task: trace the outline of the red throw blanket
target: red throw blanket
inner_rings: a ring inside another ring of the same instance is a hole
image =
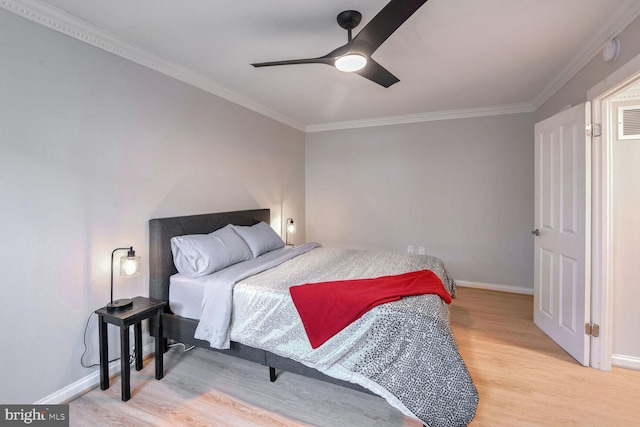
[[[423,270],[397,275],[366,279],[347,280],[305,284],[291,287],[290,292],[307,334],[312,347],[316,348],[374,307],[381,304],[399,300],[405,296],[412,296],[431,293],[440,296],[446,304],[451,304],[451,297],[444,287],[440,279],[430,270]]]

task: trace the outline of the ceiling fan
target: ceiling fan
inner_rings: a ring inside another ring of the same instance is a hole
[[[348,42],[342,46],[321,57],[257,63],[250,64],[257,67],[303,64],[324,64],[333,66],[342,71],[355,73],[387,88],[400,80],[370,57],[393,32],[397,29],[416,11],[428,0],[392,0],[352,39],[352,30],[360,23],[362,15],[357,11],[353,10],[342,11],[337,17],[338,24],[348,32]]]

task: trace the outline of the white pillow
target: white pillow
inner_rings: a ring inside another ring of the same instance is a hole
[[[252,226],[240,226],[232,225],[233,228],[240,236],[249,247],[255,258],[267,252],[284,247],[285,243],[271,227],[266,222],[260,222]]]
[[[248,260],[253,258],[251,250],[240,236],[228,225],[209,234],[185,235],[171,238],[171,245],[174,263],[179,273],[191,277],[197,277],[207,275],[242,261]]]

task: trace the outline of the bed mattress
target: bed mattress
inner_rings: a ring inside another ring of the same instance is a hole
[[[179,316],[197,320],[201,319],[202,313],[202,304],[205,284],[208,279],[208,276],[198,277],[189,277],[178,273],[170,277],[169,296],[169,306],[172,312]]]

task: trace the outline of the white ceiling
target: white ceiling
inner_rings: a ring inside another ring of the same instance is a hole
[[[397,121],[416,121],[456,114],[479,115],[503,112],[532,111],[539,106],[601,49],[603,43],[619,33],[640,11],[640,0],[429,0],[373,54],[373,58],[398,77],[400,82],[386,89],[359,76],[340,72],[329,66],[319,64],[256,68],[249,65],[254,62],[322,56],[347,41],[346,31],[337,26],[336,15],[343,10],[354,9],[362,13],[363,19],[354,36],[389,0],[334,0],[312,1],[258,0],[248,1],[192,0],[185,2],[162,0],[111,0],[105,1],[67,0],[2,0],[0,6],[33,20],[180,79],[300,129],[310,131]]]

